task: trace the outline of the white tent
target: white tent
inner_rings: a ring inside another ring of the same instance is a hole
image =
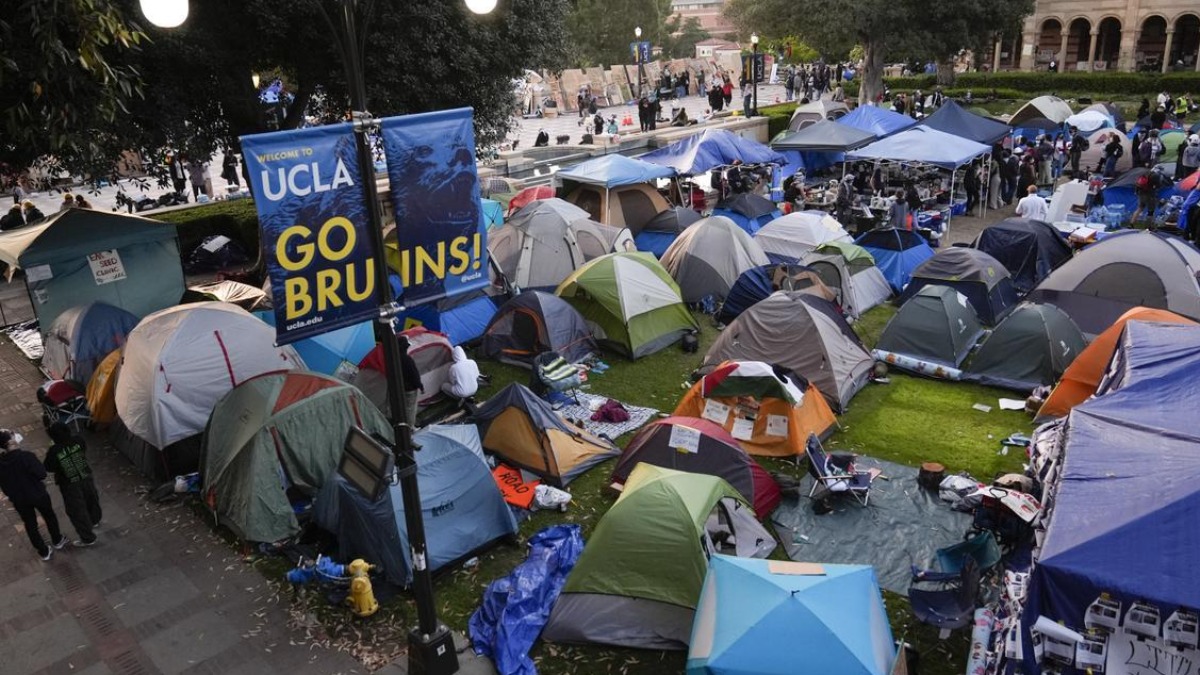
[[[274,329],[235,305],[218,302],[204,302],[168,308],[145,317],[128,336],[115,395],[117,413],[129,431],[150,445],[162,449],[178,441],[202,432],[217,401],[226,393],[245,380],[267,372],[305,368],[302,360],[290,346],[276,347]]]
[[[755,234],[755,239],[772,262],[790,264],[799,263],[803,257],[823,244],[833,242],[852,243],[853,240],[838,221],[824,212],[816,211],[804,211],[789,214],[771,221]]]

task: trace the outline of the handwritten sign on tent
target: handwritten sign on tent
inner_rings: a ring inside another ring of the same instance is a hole
[[[94,252],[88,256],[88,263],[97,285],[103,285],[125,279],[126,273],[118,253],[115,249]]]

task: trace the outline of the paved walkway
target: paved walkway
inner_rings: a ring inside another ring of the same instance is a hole
[[[301,643],[301,636],[287,629],[286,601],[276,603],[273,589],[258,572],[245,563],[186,505],[159,506],[146,503],[137,493],[142,484],[129,462],[109,448],[90,452],[105,513],[98,544],[93,548],[59,551],[48,564],[39,559],[27,542],[19,517],[6,499],[0,496],[0,528],[5,533],[0,546],[0,672],[9,675],[73,673],[77,675],[178,673],[187,675],[282,674],[292,675],[366,672],[352,656]],[[42,380],[40,372],[6,339],[0,342],[0,426],[18,430],[26,437],[25,448],[41,453],[47,446],[34,393]],[[74,537],[55,487],[50,488],[65,535]]]

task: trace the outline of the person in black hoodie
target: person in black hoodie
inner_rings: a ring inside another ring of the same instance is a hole
[[[61,422],[56,422],[49,427],[48,432],[54,443],[47,451],[43,464],[47,471],[54,474],[56,482],[60,489],[65,511],[79,537],[73,544],[78,547],[92,546],[96,541],[95,529],[101,522],[102,512],[91,469],[86,456],[86,443]]]
[[[9,429],[0,429],[0,490],[7,496],[22,519],[29,541],[44,561],[50,560],[54,549],[62,549],[68,540],[62,534],[44,481],[47,475],[46,470],[34,454],[20,448],[21,437]],[[47,544],[41,535],[37,518],[39,512],[49,531],[53,548]]]
[[[401,368],[404,384],[404,403],[405,421],[414,431],[416,427],[419,397],[423,390],[420,372],[414,360],[408,352],[409,348],[409,340],[403,336],[398,336],[401,356]]]

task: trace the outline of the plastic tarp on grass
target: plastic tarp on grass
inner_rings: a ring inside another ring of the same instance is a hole
[[[922,163],[945,169],[955,169],[990,151],[989,146],[932,128],[917,126],[882,139],[846,154],[846,159],[853,161],[865,160],[869,161],[884,160]]]
[[[644,161],[672,168],[681,175],[696,175],[718,167],[730,165],[737,159],[746,164],[776,164],[782,166],[787,164],[787,158],[758,142],[721,129],[708,129],[702,132],[640,157]]]
[[[476,654],[490,657],[500,675],[533,675],[537,667],[527,653],[538,638],[569,574],[584,549],[580,525],[550,525],[528,540],[529,552],[525,560],[508,575],[490,583],[484,593],[481,605],[469,619],[469,632]]]
[[[497,485],[483,454],[477,429],[472,425],[431,425],[413,434],[413,442],[422,449],[415,453],[423,519],[428,540],[426,552],[429,569],[435,573],[479,552],[500,539],[516,535],[518,526]],[[345,560],[361,558],[382,566],[386,579],[395,586],[407,587],[413,579],[403,497],[399,484],[390,484],[379,498],[372,501],[338,473],[333,473],[321,492],[314,509],[314,518],[321,527],[337,536],[339,558]],[[339,444],[336,456],[342,456]]]
[[[877,138],[881,138],[913,126],[917,122],[908,116],[876,106],[864,105],[857,107],[848,114],[838,119],[836,123],[852,127],[871,134]]]
[[[956,103],[948,100],[936,111],[925,118],[918,124],[918,128],[931,129],[988,146],[1001,140],[1010,134],[1011,128],[1004,123],[978,115],[963,108]]]
[[[835,498],[833,512],[817,516],[812,509],[812,501],[807,496],[811,478],[806,477],[802,483],[800,496],[786,496],[770,518],[788,555],[792,560],[871,565],[876,569],[881,587],[905,595],[910,582],[912,564],[929,566],[938,549],[961,541],[972,521],[971,515],[954,511],[935,493],[918,488],[916,481],[919,469],[859,455],[855,465],[859,470],[880,469],[890,480],[874,480],[871,488],[870,507],[864,508],[849,497]],[[834,453],[839,449],[834,446],[825,448]]]

